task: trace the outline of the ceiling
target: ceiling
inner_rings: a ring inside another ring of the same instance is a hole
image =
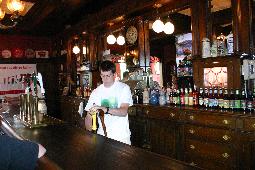
[[[116,0],[22,0],[33,4],[31,8],[21,19],[16,27],[11,29],[5,30],[0,30],[0,34],[25,34],[40,36],[52,36],[56,35],[65,29],[70,27],[76,24],[88,15],[94,13],[107,6],[113,3]],[[8,21],[0,21],[6,24],[8,24]]]
[[[22,0],[33,4],[26,14],[18,24],[15,28],[10,29],[6,30],[0,30],[0,34],[24,34],[40,36],[53,36],[57,35],[61,32],[70,27],[78,24],[82,20],[92,14],[98,14],[104,8],[111,7],[109,6],[116,2],[121,2],[121,0]],[[229,8],[231,4],[231,0],[212,0],[213,11],[216,11],[224,9]],[[178,13],[190,16],[190,10],[184,10]],[[169,2],[169,0],[164,1]],[[5,22],[4,20],[0,22]]]

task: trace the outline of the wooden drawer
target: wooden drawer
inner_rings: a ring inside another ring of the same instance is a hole
[[[179,118],[179,112],[173,109],[166,107],[148,107],[144,109],[144,111],[148,116],[150,118],[163,119],[174,120],[178,120]]]
[[[202,156],[194,156],[193,154],[187,153],[186,152],[184,159],[184,161],[191,165],[196,166],[209,170],[233,170],[237,169],[235,165],[226,164],[219,162],[218,162],[214,160],[208,159]]]
[[[209,141],[213,141],[225,143],[233,143],[235,140],[235,135],[234,131],[222,129],[215,128],[211,128],[198,126],[190,125],[186,125],[184,129],[185,133],[185,137],[188,138],[198,138]]]
[[[253,117],[246,117],[242,118],[243,120],[243,129],[241,130],[248,131],[255,131],[255,118]]]
[[[234,148],[229,145],[218,144],[214,143],[208,143],[195,140],[187,139],[186,138],[185,147],[185,152],[195,156],[202,156],[208,159],[211,159],[216,161],[221,162],[225,164],[235,164],[237,160],[236,157],[236,153]]]
[[[189,112],[185,114],[185,120],[190,122],[191,123],[199,123],[197,124],[216,126],[228,128],[235,129],[236,125],[236,120],[237,118],[233,116],[229,115],[213,114],[204,113],[200,113],[196,112],[197,113]]]

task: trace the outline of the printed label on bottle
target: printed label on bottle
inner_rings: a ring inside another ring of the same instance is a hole
[[[199,104],[201,107],[204,103],[204,100],[201,96],[199,99]]]
[[[240,105],[241,103],[240,107],[244,109],[246,108],[246,100],[241,100]]]
[[[234,103],[234,108],[238,108],[237,109],[241,108],[241,104],[240,100],[235,100]]]
[[[230,104],[229,100],[224,100],[224,108],[226,109],[230,108]]]
[[[222,99],[218,99],[218,104],[220,108],[223,108],[224,106],[224,100]]]
[[[188,102],[189,106],[193,106],[193,97],[189,97],[188,99],[190,100]]]

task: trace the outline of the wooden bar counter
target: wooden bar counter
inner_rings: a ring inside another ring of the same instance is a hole
[[[73,127],[65,123],[57,123],[42,127],[32,128],[25,127],[18,121],[13,118],[14,114],[18,113],[18,107],[11,106],[9,113],[1,112],[1,123],[2,121],[1,129],[6,133],[15,137],[31,140],[42,144],[47,150],[46,157],[62,169],[73,170],[84,169],[102,169],[106,170],[121,169],[125,170],[146,169],[156,170],[160,169],[183,170],[200,169],[177,160],[175,160],[165,156],[150,152],[109,139],[86,131],[78,128]]]

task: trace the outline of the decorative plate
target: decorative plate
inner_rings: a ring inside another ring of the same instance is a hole
[[[136,34],[138,33],[136,27],[132,26],[131,26],[127,29],[126,36],[127,42],[130,44],[134,44],[136,42],[137,38],[138,35]]]
[[[2,57],[5,58],[10,58],[11,56],[11,51],[9,50],[3,50],[2,53]]]
[[[19,48],[16,48],[12,50],[12,56],[15,58],[22,58],[24,54],[24,51],[23,50]]]
[[[35,58],[35,51],[32,49],[26,49],[25,52],[25,57],[28,58]]]

